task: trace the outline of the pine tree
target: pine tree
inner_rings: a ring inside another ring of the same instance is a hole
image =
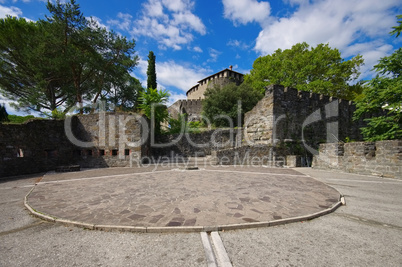
[[[7,17],[0,20],[0,93],[7,98],[17,102],[20,109],[46,113],[51,112],[58,108],[65,111],[77,103],[83,104],[85,100],[95,103],[100,98],[109,96],[118,85],[120,90],[129,90],[124,82],[129,74],[138,63],[138,58],[134,52],[135,40],[130,41],[104,28],[98,27],[93,19],[86,19],[75,0],[49,2],[47,6],[50,15],[36,22],[28,21],[22,18]]]
[[[147,89],[151,89],[149,88],[156,89],[157,87],[156,75],[155,60],[155,56],[153,52],[151,51],[150,51],[148,56],[148,60],[147,77]]]

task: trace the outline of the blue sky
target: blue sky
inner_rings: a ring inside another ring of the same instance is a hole
[[[396,23],[396,15],[402,14],[402,0],[293,0],[271,1],[243,0],[117,0],[113,1],[97,0],[77,0],[84,15],[96,19],[98,23],[127,37],[136,40],[136,50],[141,60],[133,73],[145,86],[148,51],[153,51],[156,56],[156,66],[158,87],[167,89],[171,92],[170,103],[185,98],[185,92],[203,78],[232,65],[234,70],[243,73],[249,73],[255,58],[272,53],[279,48],[286,49],[297,43],[304,41],[313,46],[322,43],[329,43],[330,47],[337,48],[341,51],[343,58],[349,58],[358,54],[364,55],[365,64],[361,69],[361,78],[370,79],[373,74],[370,70],[380,58],[388,55],[401,46],[402,38],[396,38],[388,34]],[[42,18],[47,14],[46,0],[0,0],[0,18],[9,15],[35,20]],[[5,103],[9,114],[18,113],[9,106],[9,101],[2,96],[0,103]]]

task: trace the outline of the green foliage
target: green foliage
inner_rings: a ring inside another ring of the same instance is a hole
[[[402,139],[402,117],[400,113],[392,116],[382,116],[374,117],[370,119],[367,119],[368,123],[366,127],[361,128],[363,136],[366,141],[378,141],[385,140]]]
[[[52,111],[59,107],[66,110],[77,103],[81,103],[85,100],[95,102],[100,97],[108,96],[115,87],[122,87],[125,91],[125,78],[138,62],[138,57],[134,55],[135,42],[108,31],[104,28],[100,28],[94,20],[85,18],[75,0],[71,0],[66,3],[58,1],[54,4],[50,1],[46,4],[51,15],[36,22],[29,22],[22,18],[8,17],[0,20],[0,74],[2,78],[0,82],[1,92],[4,96],[17,101],[19,108],[41,112],[45,110]]]
[[[396,17],[400,20],[398,21],[399,25],[397,26],[392,27],[394,30],[389,33],[392,35],[396,34],[396,37],[400,37],[399,36],[402,31],[402,15],[397,15]]]
[[[44,115],[49,118],[56,119],[65,119],[66,115],[66,113],[61,110],[57,108],[52,111],[50,112],[44,112]]]
[[[203,115],[207,117],[215,127],[224,127],[231,126],[229,121],[233,121],[233,127],[237,126],[241,127],[243,125],[238,125],[238,101],[241,101],[241,108],[240,113],[243,122],[244,119],[244,114],[253,108],[263,96],[262,92],[253,89],[249,84],[243,82],[240,86],[236,86],[233,82],[223,87],[216,85],[212,88],[207,89],[205,93],[205,98],[203,102]]]
[[[168,119],[169,127],[168,133],[171,134],[175,134],[184,132],[188,125],[187,126],[186,114],[179,114],[179,118],[178,119],[170,118]]]
[[[364,120],[368,122],[368,126],[361,129],[365,140],[370,141],[397,139],[402,139],[402,52],[402,48],[398,48],[391,56],[382,58],[377,65],[374,66],[374,70],[378,73],[376,77],[371,80],[364,89],[362,96],[356,101],[357,109],[354,114],[354,119],[358,121],[365,113],[375,116]]]
[[[374,66],[374,70],[378,73],[376,77],[372,79],[364,90],[362,95],[357,102],[357,109],[354,114],[354,119],[357,120],[366,114],[372,115],[371,118],[365,119],[367,126],[361,129],[365,140],[372,141],[402,139],[402,52],[402,48],[398,48],[391,56],[382,58],[379,60],[378,64]],[[402,30],[402,21],[398,21],[399,26],[393,27],[394,30],[389,34],[396,34],[397,38]],[[398,19],[402,19],[402,15],[397,15]]]
[[[112,89],[108,96],[105,97],[108,102],[113,103],[116,108],[123,111],[134,111],[138,108],[139,102],[140,93],[144,91],[141,84],[139,80],[127,74],[121,81],[121,86],[116,87]]]
[[[201,126],[202,128],[203,123],[200,121],[192,121],[188,123],[188,132],[193,132],[193,133],[197,132],[198,134],[200,131]]]
[[[23,116],[13,115],[8,115],[9,121],[8,123],[11,124],[21,124],[29,120],[34,119],[43,119],[41,118],[37,118],[32,115]]]
[[[160,90],[149,88],[148,90],[140,93],[139,102],[140,102],[139,107],[145,115],[145,116],[155,123],[155,133],[160,135],[161,131],[161,123],[167,121],[169,114],[167,108],[165,104],[168,102],[168,98],[170,95],[167,90]]]
[[[169,134],[175,134],[187,132],[192,133],[199,133],[200,131],[201,126],[202,126],[200,121],[194,121],[188,122],[187,119],[187,114],[179,114],[179,119],[169,118],[168,122],[169,124],[169,130],[166,132]]]
[[[355,142],[355,140],[354,139],[350,139],[350,137],[345,137],[345,138],[344,142],[347,143]]]
[[[156,58],[153,52],[151,51],[150,51],[148,56],[148,60],[147,77],[147,88],[157,88],[156,67],[155,64],[155,60]]]
[[[363,63],[363,58],[359,55],[347,61],[343,60],[339,50],[330,48],[328,44],[320,44],[310,49],[308,44],[304,42],[295,45],[290,49],[283,50],[279,49],[273,54],[257,58],[253,64],[253,68],[248,76],[247,74],[244,80],[251,84],[254,89],[264,91],[265,86],[272,84],[280,84],[288,87],[292,87],[302,91],[308,91],[351,100],[361,93],[361,84],[351,85],[349,83],[355,81],[360,74],[358,69]]]
[[[1,122],[5,122],[9,121],[8,115],[9,116],[6,110],[5,106],[0,104],[0,124]]]

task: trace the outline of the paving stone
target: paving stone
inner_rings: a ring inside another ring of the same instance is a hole
[[[276,219],[284,219],[318,212],[326,209],[338,201],[340,192],[316,180],[292,170],[271,168],[233,167],[222,168],[212,167],[203,170],[181,171],[165,168],[157,168],[150,174],[151,168],[121,168],[90,170],[73,173],[46,174],[28,198],[29,204],[39,212],[68,220],[73,220],[98,225],[108,225],[117,224],[122,226],[157,227],[201,226],[207,227],[258,222],[266,222]]]

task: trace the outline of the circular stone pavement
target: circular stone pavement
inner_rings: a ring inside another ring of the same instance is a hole
[[[245,228],[249,226],[267,226],[276,222],[289,222],[286,219],[320,213],[327,213],[339,206],[340,193],[331,187],[310,177],[289,169],[254,167],[209,167],[198,170],[186,170],[163,168],[148,166],[148,168],[114,168],[90,170],[72,173],[50,173],[45,175],[26,198],[26,205],[38,216],[48,216],[58,221],[64,222],[69,221],[82,226],[94,229],[108,229],[129,228],[146,231],[153,228],[161,230],[191,230],[200,231],[216,227],[223,229]]]

